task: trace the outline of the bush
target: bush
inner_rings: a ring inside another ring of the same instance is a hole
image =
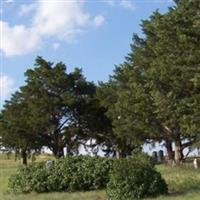
[[[135,156],[124,159],[116,160],[114,163],[113,169],[110,176],[110,180],[107,187],[107,194],[110,200],[128,200],[137,199],[145,197],[166,194],[168,189],[166,184],[159,173],[155,169],[153,165],[150,161],[149,157],[143,154],[136,154]]]
[[[27,167],[22,167],[18,170],[17,174],[11,176],[9,180],[9,188],[11,188],[11,190],[15,192],[19,192],[28,193],[32,191],[41,192],[47,192],[48,190],[47,180],[48,176],[48,171],[44,166],[44,164],[34,164]]]
[[[98,157],[80,156],[75,157],[69,157],[62,159],[57,160],[48,165],[44,163],[36,164],[28,165],[30,166],[20,168],[18,172],[10,178],[9,185],[12,191],[16,192],[20,192],[27,193],[32,191],[37,192],[63,191],[84,191],[105,188],[109,180],[109,172],[112,166],[112,159]]]

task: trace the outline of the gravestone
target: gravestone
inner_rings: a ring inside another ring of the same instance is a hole
[[[158,161],[158,163],[162,163],[164,160],[164,153],[161,149],[158,153],[157,163]]]
[[[158,164],[158,156],[156,151],[153,151],[152,154],[152,162],[156,164],[157,162]]]
[[[195,169],[199,169],[200,167],[200,162],[196,157],[193,162],[194,167]]]

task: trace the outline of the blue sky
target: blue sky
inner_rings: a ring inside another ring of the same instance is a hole
[[[67,66],[68,71],[72,71],[74,67],[81,67],[88,80],[95,81],[106,81],[114,69],[114,65],[122,63],[124,58],[130,49],[129,47],[133,33],[142,34],[140,25],[142,19],[147,19],[154,10],[158,9],[162,12],[166,12],[169,6],[173,5],[172,0],[78,0],[1,0],[1,6],[0,10],[1,16],[0,29],[1,27],[1,42],[0,46],[1,60],[1,74],[0,78],[1,88],[1,108],[5,99],[9,99],[11,93],[24,83],[24,72],[29,68],[33,67],[35,58],[39,55],[48,60],[54,62],[63,61]]]

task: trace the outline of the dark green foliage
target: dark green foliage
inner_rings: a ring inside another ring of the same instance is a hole
[[[17,192],[21,192],[26,193],[34,191],[35,192],[65,191],[83,191],[99,189],[105,188],[108,182],[109,178],[109,172],[112,166],[112,159],[97,157],[81,156],[76,157],[68,157],[64,159],[60,159],[53,162],[48,166],[44,163],[36,164],[21,168],[17,173],[10,178],[9,186],[12,191]]]
[[[5,102],[4,109],[1,111],[0,116],[0,142],[3,146],[20,153],[23,160],[23,163],[26,164],[27,162],[27,156],[31,149],[32,150],[38,150],[42,147],[39,137],[36,133],[37,133],[38,129],[34,128],[33,127],[30,121],[30,112],[28,108],[28,102],[25,96],[25,95],[20,92],[15,92],[12,96],[10,100]]]
[[[199,13],[200,7],[200,0],[176,0],[177,5],[172,8],[166,13],[162,14],[157,11],[152,14],[148,20],[144,20],[141,24],[144,36],[143,39],[136,35],[133,38],[133,43],[131,46],[131,51],[126,58],[123,64],[117,66],[115,71],[108,83],[101,85],[99,95],[103,106],[107,108],[107,116],[111,119],[115,136],[124,138],[132,145],[140,145],[146,142],[153,141],[157,142],[164,141],[167,148],[169,159],[174,159],[177,164],[181,163],[183,159],[183,150],[198,141],[198,136],[200,132],[200,80],[200,17]],[[175,145],[175,156],[173,156],[172,147],[173,142]]]
[[[47,146],[52,152],[58,158],[63,156],[63,148],[67,146],[68,154],[72,154],[73,151],[78,151],[79,141],[85,137],[85,127],[82,127],[85,111],[91,98],[95,93],[95,86],[92,82],[88,82],[82,73],[81,69],[75,68],[73,72],[68,73],[65,64],[60,62],[55,64],[48,62],[40,57],[36,57],[35,68],[27,70],[25,74],[26,78],[26,84],[21,88],[22,94],[26,94],[27,98],[29,114],[29,122],[37,131],[39,128],[38,134],[44,146]],[[85,119],[84,124],[86,127],[87,123]]]
[[[152,196],[160,195],[162,194],[166,194],[168,190],[165,182],[162,178],[160,173],[156,171],[153,165],[150,161],[148,156],[141,154],[137,154],[133,157],[129,157],[124,159],[116,160],[114,163],[113,170],[111,171],[110,180],[107,187],[107,194],[110,200],[129,200]]]
[[[43,192],[48,191],[47,188],[48,188],[47,183],[48,171],[44,166],[44,164],[39,163],[41,164],[36,163],[38,164],[34,164],[27,167],[24,166],[19,169],[17,173],[18,174],[13,175],[10,177],[9,186],[15,192],[19,192],[28,193],[32,191]]]
[[[96,143],[91,147],[94,148],[96,144],[98,144],[108,148],[108,146],[112,146],[112,133],[111,121],[105,116],[105,108],[100,106],[99,100],[95,97],[96,91],[96,85],[92,82],[87,81],[83,74],[81,69],[75,68],[72,72],[68,73],[65,65],[60,62],[55,64],[47,61],[41,57],[37,57],[35,61],[35,68],[27,70],[25,74],[26,79],[24,86],[20,87],[19,91],[13,94],[11,99],[5,103],[3,110],[0,113],[0,142],[3,146],[14,149],[20,150],[25,164],[27,155],[31,150],[40,150],[41,147],[46,146],[52,151],[55,157],[59,158],[64,156],[63,148],[67,147],[67,154],[70,155],[78,154],[80,144],[84,144],[91,139],[95,139]]]

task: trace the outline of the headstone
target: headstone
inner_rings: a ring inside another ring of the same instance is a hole
[[[200,164],[197,158],[195,158],[193,162],[194,168],[196,169],[200,168]]]
[[[158,156],[156,151],[153,151],[152,156],[152,161],[153,163],[157,163],[158,161]]]
[[[161,149],[158,153],[158,160],[157,158],[158,163],[162,163],[164,159],[164,153]]]

